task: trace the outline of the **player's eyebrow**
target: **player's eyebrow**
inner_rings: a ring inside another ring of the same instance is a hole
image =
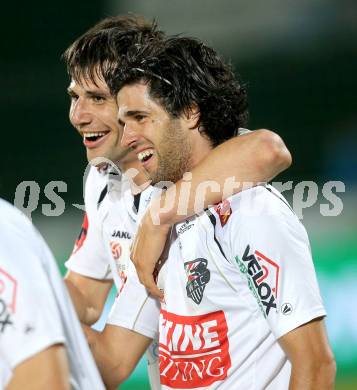
[[[88,90],[90,91],[85,91],[85,95],[88,97],[98,97],[107,98],[111,97],[110,93],[109,92],[105,92],[98,90]],[[77,96],[77,93],[70,87],[68,87],[67,90],[68,95],[72,97],[75,96]]]
[[[124,113],[124,117],[133,117],[137,115],[146,115],[150,114],[146,111],[142,110],[129,110]]]
[[[134,117],[137,115],[149,115],[149,112],[148,112],[144,110],[128,110],[123,113],[123,115],[118,116],[118,121],[119,125],[124,126],[125,124],[124,120],[122,120],[129,117]],[[122,118],[124,119],[121,119]]]
[[[90,90],[92,91],[86,91],[85,94],[88,97],[100,97],[107,98],[111,97],[110,93],[108,92],[99,91],[95,90]]]

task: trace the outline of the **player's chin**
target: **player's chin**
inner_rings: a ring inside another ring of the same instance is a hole
[[[149,179],[151,180],[152,184],[156,185],[157,184],[166,181],[156,167],[156,169],[155,169],[152,167],[151,167],[147,169],[145,168],[144,170],[146,173]]]
[[[110,154],[105,152],[104,150],[99,150],[87,149],[87,156],[88,162],[92,165],[98,167],[96,168],[100,168],[104,165],[110,164],[112,162],[113,164]]]
[[[131,163],[135,163],[137,160],[136,154],[130,149],[122,149],[116,160],[120,162],[121,164],[126,163],[124,164]]]

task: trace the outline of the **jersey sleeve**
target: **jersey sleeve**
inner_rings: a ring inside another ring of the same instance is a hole
[[[75,243],[74,250],[65,264],[68,270],[73,271],[87,277],[91,277],[97,279],[111,279],[112,277],[108,260],[102,237],[102,217],[105,213],[105,205],[106,181],[101,174],[97,172],[95,168],[91,168],[85,186],[85,206],[86,210],[79,236]]]
[[[271,187],[269,188],[263,186],[248,190],[234,197],[231,206],[231,216],[227,225],[227,233],[229,237],[229,254],[240,273],[276,338],[280,337],[299,326],[319,317],[326,315],[320,294],[311,254],[309,240],[305,229],[282,196]]]
[[[54,294],[43,266],[43,259],[44,253],[41,239],[33,229],[27,223],[23,217],[15,232],[9,224],[5,230],[0,226],[1,233],[0,254],[0,354],[5,361],[7,366],[12,369],[20,363],[52,345],[65,342],[65,337]],[[52,257],[45,260],[55,262],[54,258]]]
[[[145,288],[140,282],[135,271],[133,270],[134,266],[132,265],[128,274],[127,279],[121,290],[117,296],[107,319],[108,324],[118,326],[132,330],[145,336],[154,339],[158,337],[158,330],[160,307],[159,301],[150,296]]]

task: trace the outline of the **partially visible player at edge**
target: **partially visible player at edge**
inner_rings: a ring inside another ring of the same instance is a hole
[[[307,233],[296,215],[279,192],[267,184],[261,184],[230,197],[218,206],[210,208],[173,227],[168,251],[158,276],[158,285],[163,291],[160,318],[151,318],[159,327],[160,376],[162,389],[241,389],[302,390],[333,390],[336,366],[327,337],[323,319],[326,314],[318,288]],[[146,45],[122,61],[122,65],[110,86],[113,94],[118,93],[119,122],[123,128],[122,146],[134,149],[138,156],[145,153],[151,156],[142,163],[155,184],[162,180],[175,181],[186,172],[195,168],[213,147],[234,134],[236,127],[246,127],[246,92],[227,65],[218,57],[216,52],[196,39],[181,37]],[[140,289],[133,273],[128,279],[119,299]],[[134,242],[131,258],[137,263],[145,262],[145,253],[138,251]],[[165,139],[176,139],[166,144]]]
[[[146,182],[147,178],[136,155],[128,149],[120,147],[121,132],[117,122],[118,107],[104,79],[104,74],[109,74],[108,70],[120,67],[118,60],[136,40],[159,39],[164,36],[150,23],[139,17],[123,16],[103,20],[74,42],[66,51],[65,56],[71,81],[68,91],[71,99],[70,118],[71,122],[83,138],[89,162],[98,157],[104,157],[114,162],[124,172],[131,168],[137,168],[140,173],[135,178],[135,184],[140,185]],[[86,216],[80,238],[73,254],[67,263],[69,271],[65,279],[81,322],[85,325],[90,325],[97,321],[102,311],[105,300],[112,285],[115,271],[106,258],[107,251],[100,241],[103,228],[100,213],[105,199],[107,180],[93,167],[86,185]],[[214,180],[220,184],[221,192],[207,192],[204,206],[222,201],[224,183],[227,177],[234,176],[237,183],[268,181],[291,164],[291,157],[280,137],[268,130],[258,130],[251,133],[234,138],[213,149],[204,161],[192,171],[193,178],[190,193],[187,216],[194,213],[194,195],[198,184],[204,180]],[[129,329],[117,327],[114,323],[108,323],[101,334],[90,333],[98,364],[107,387],[113,388],[128,377],[140,357],[141,352],[130,358],[128,354],[136,340],[141,345],[148,346],[147,341]],[[176,217],[175,212],[176,203],[171,215]]]
[[[56,262],[45,242],[28,219],[18,210],[0,198],[0,313],[0,388],[10,390],[94,390],[105,389],[72,304],[58,270]]]

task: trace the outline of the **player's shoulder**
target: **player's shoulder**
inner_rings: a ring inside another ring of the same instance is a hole
[[[283,196],[275,189],[270,186],[258,186],[233,196],[224,201],[214,209],[216,238],[228,252],[234,248],[239,248],[243,251],[248,245],[257,244],[261,247],[289,248],[290,244],[300,248],[305,248],[308,243],[308,236],[304,227]]]
[[[133,187],[132,182],[131,182],[124,174],[120,183],[115,183],[116,179],[110,179],[115,184],[110,183],[109,190],[109,197],[111,205],[110,207],[115,207],[116,210],[122,209],[127,211],[134,220],[140,219],[143,214],[146,210],[153,197],[154,197],[157,189],[150,185],[141,190],[139,187]]]
[[[268,231],[274,227],[275,230],[285,229],[288,226],[296,227],[301,225],[296,215],[285,198],[276,189],[269,185],[259,185],[236,194],[217,205],[211,211],[214,215],[217,221],[216,226],[224,236],[226,229],[232,229],[242,231],[258,231],[261,232]]]
[[[30,220],[19,210],[12,205],[0,199],[0,212],[1,216],[0,227],[0,261],[3,266],[7,264],[9,268],[18,267],[20,264],[27,269],[33,265],[31,262],[32,257],[39,256],[43,253],[43,249],[44,241]]]
[[[272,186],[268,184],[263,184],[248,189],[236,194],[229,198],[230,205],[232,209],[232,212],[236,212],[240,217],[244,216],[271,215],[280,215],[285,214],[294,218],[296,217],[291,207],[288,202],[281,193]]]
[[[33,231],[33,226],[30,220],[18,209],[14,206],[8,202],[0,198],[0,213],[1,217],[0,222],[1,235],[2,237],[26,231]]]
[[[97,214],[101,207],[105,203],[108,193],[109,171],[107,170],[99,169],[93,166],[85,173],[83,181],[84,185],[83,189],[84,193],[84,199],[85,209],[88,216],[91,220],[96,219]]]
[[[108,179],[108,174],[106,171],[104,172],[95,167],[91,166],[89,170],[87,177],[85,179],[85,196],[89,198],[93,198],[94,202],[98,200],[98,196],[107,185]]]

